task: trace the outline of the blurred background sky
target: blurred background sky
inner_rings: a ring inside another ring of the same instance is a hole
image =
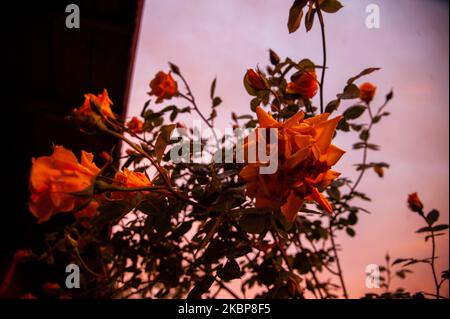
[[[435,208],[441,212],[441,223],[449,223],[449,151],[448,147],[449,129],[449,67],[448,63],[449,45],[448,33],[449,21],[447,1],[399,0],[340,0],[345,7],[335,15],[325,14],[329,69],[326,74],[325,101],[330,101],[341,91],[347,79],[365,68],[375,66],[383,69],[363,79],[370,81],[378,87],[374,106],[381,104],[390,89],[394,88],[394,98],[388,106],[391,115],[375,127],[371,139],[382,146],[381,151],[369,153],[369,161],[386,161],[392,165],[381,180],[370,170],[359,188],[373,198],[373,202],[363,204],[373,212],[370,216],[361,212],[355,239],[343,234],[336,239],[343,248],[341,255],[345,278],[351,297],[359,297],[370,290],[365,287],[365,267],[369,264],[383,264],[386,251],[394,258],[407,257],[425,258],[430,256],[431,248],[415,230],[423,226],[421,218],[407,210],[406,195],[417,190],[427,210]],[[313,30],[306,34],[304,26],[296,33],[289,35],[286,26],[291,0],[235,0],[219,1],[197,0],[147,0],[145,4],[127,116],[138,115],[147,98],[148,84],[158,70],[168,70],[167,62],[171,61],[178,65],[190,84],[202,110],[208,115],[210,105],[209,90],[212,79],[218,76],[216,92],[225,102],[219,107],[218,128],[231,127],[230,113],[234,111],[239,114],[250,113],[249,104],[250,99],[242,84],[242,77],[248,68],[268,65],[268,48],[275,50],[283,60],[287,55],[296,61],[307,57],[318,64],[322,63],[320,28],[316,20]],[[403,287],[414,292],[423,289],[433,293],[433,280],[428,265],[413,266],[414,274],[405,280],[393,279],[392,288]],[[356,177],[353,164],[360,161],[361,153],[350,149],[355,139],[348,134],[339,133],[334,143],[348,151],[335,168],[345,176]],[[439,272],[448,269],[449,238],[445,235],[437,239],[439,259],[437,263]],[[365,27],[366,7],[370,2],[380,6],[380,29],[369,29]],[[442,294],[448,296],[448,284],[442,288]],[[316,96],[314,101],[316,105],[320,102]],[[187,124],[193,123],[185,117]]]

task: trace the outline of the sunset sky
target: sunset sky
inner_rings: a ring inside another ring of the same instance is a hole
[[[361,213],[355,239],[343,234],[336,239],[342,247],[341,257],[346,281],[351,297],[359,297],[370,290],[365,287],[365,267],[369,264],[382,264],[387,251],[392,258],[407,257],[425,258],[430,256],[431,248],[415,230],[423,226],[421,219],[409,211],[406,205],[407,194],[417,191],[424,202],[426,211],[436,207],[441,213],[441,223],[448,223],[449,213],[449,155],[448,142],[449,130],[448,57],[449,51],[448,32],[449,22],[447,1],[399,0],[341,0],[345,8],[333,15],[325,14],[328,55],[328,68],[325,84],[325,101],[329,101],[341,91],[347,79],[368,67],[381,67],[381,70],[365,78],[377,86],[376,106],[383,102],[385,94],[394,88],[394,97],[387,109],[392,115],[376,126],[371,137],[373,142],[381,145],[381,151],[369,153],[369,161],[385,161],[392,165],[382,180],[372,172],[368,172],[360,188],[372,198],[372,202],[363,204],[372,214]],[[291,0],[235,0],[219,1],[197,0],[147,0],[144,9],[128,111],[128,116],[137,115],[147,98],[148,84],[158,70],[168,70],[167,62],[171,61],[178,65],[189,82],[203,111],[209,113],[209,89],[212,79],[217,76],[216,93],[225,101],[219,108],[218,127],[222,128],[231,126],[230,112],[250,113],[249,103],[250,99],[242,84],[242,77],[248,68],[268,65],[268,48],[275,50],[283,59],[288,56],[295,60],[309,58],[318,64],[322,63],[321,37],[318,22],[308,34],[302,26],[300,31],[289,35],[286,25]],[[345,176],[356,177],[353,164],[360,161],[361,153],[350,149],[355,137],[340,132],[333,143],[348,151],[335,168]],[[433,292],[433,281],[428,265],[410,267],[415,273],[405,280],[394,280],[393,287],[403,287],[412,291],[422,289]],[[370,2],[380,6],[380,29],[369,29],[365,27],[366,7]],[[437,239],[439,259],[437,263],[439,272],[448,269],[448,235]],[[442,293],[448,297],[448,285],[444,285]],[[319,100],[317,95],[313,101],[317,105]],[[190,119],[181,117],[189,125]],[[344,110],[348,104],[343,104],[340,110]],[[187,106],[180,101],[179,107]]]

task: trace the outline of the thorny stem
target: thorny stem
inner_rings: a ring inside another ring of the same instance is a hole
[[[282,256],[282,257],[286,264],[290,272],[293,272],[293,269],[285,252],[283,248],[284,247],[281,247],[279,240],[275,232],[271,231],[272,237],[273,237],[277,248],[280,252]]]
[[[387,280],[385,290],[387,292],[389,291],[392,280],[391,271],[390,263],[388,259],[386,261],[386,266]]]
[[[310,270],[316,285],[320,298],[323,299],[323,296],[321,290],[321,285],[311,264],[310,263],[308,258],[307,260],[308,266]],[[300,234],[297,239],[298,239],[298,243],[301,250],[304,251],[304,249],[303,245],[301,241]]]
[[[441,298],[440,293],[440,284],[438,281],[435,267],[436,251],[436,246],[434,229],[430,231],[432,242],[432,253],[430,265],[432,269],[432,272],[436,290],[435,296],[438,300],[439,299]],[[429,226],[431,229],[431,226],[425,216],[424,212],[420,210],[419,214],[425,221]]]
[[[92,275],[98,278],[106,278],[106,273],[105,275],[101,275],[97,273],[91,269],[90,268],[84,261],[80,254],[80,253],[77,247],[75,247],[74,250],[75,254],[79,260],[82,266]]]
[[[435,257],[436,259],[435,252],[436,248],[435,239],[435,235],[433,230],[431,231],[432,247],[432,253],[431,266],[434,280],[436,289],[436,298],[439,299],[440,299],[440,285],[438,282],[438,281],[435,268]]]
[[[319,0],[315,0],[315,5],[317,12],[320,24],[321,30],[322,39],[323,57],[322,69],[320,85],[320,111],[322,114],[324,110],[323,95],[324,82],[325,76],[327,59],[325,31],[325,27],[322,13],[319,4]]]
[[[186,88],[188,96],[185,95],[180,92],[178,93],[181,97],[185,99],[191,103],[194,109],[201,118],[207,125],[212,131],[217,145],[219,144],[219,141],[213,126],[206,118],[200,110],[197,104],[194,96],[191,90],[189,85],[182,74],[180,73],[176,75],[178,75],[184,84]]]
[[[334,236],[332,226],[332,222],[331,220],[329,227],[329,232],[332,245],[332,247],[336,261],[336,263],[338,270],[338,274],[341,284],[343,292],[345,298],[348,299],[348,295],[344,280],[343,273],[337,251],[336,245],[334,240]]]
[[[233,298],[238,299],[242,299],[223,283],[216,275],[214,278],[215,281],[219,286],[221,288],[228,292]],[[200,265],[198,266],[203,272],[208,273],[208,270],[203,267]],[[195,264],[190,260],[185,258],[182,259],[186,261],[192,266]]]
[[[338,276],[338,272],[334,270],[329,266],[326,264],[321,265],[326,269],[332,274],[336,276]],[[312,240],[308,239],[309,242],[311,246],[312,247],[315,254],[319,254],[318,253],[317,249]]]
[[[361,171],[355,182],[352,186],[348,195],[346,196],[349,198],[352,196],[360,182],[361,182],[363,176],[364,176],[366,169],[367,161],[368,145],[367,141],[364,141],[363,155],[362,162],[362,166]],[[370,132],[374,123],[374,117],[371,110],[370,103],[367,106],[370,118],[370,122],[366,131],[370,134]],[[380,114],[382,109],[384,108],[385,104],[382,105],[377,112],[377,116]]]
[[[238,299],[242,299],[229,288],[224,284],[223,283],[222,281],[217,278],[215,278],[215,280],[218,284],[220,287],[221,288],[228,292],[232,297],[233,295],[233,298]]]

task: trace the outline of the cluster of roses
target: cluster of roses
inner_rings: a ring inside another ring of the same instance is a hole
[[[94,195],[94,189],[95,183],[102,170],[95,164],[93,154],[83,151],[81,153],[81,162],[77,158],[73,152],[61,146],[55,146],[51,155],[32,159],[32,164],[29,183],[30,193],[29,208],[32,214],[41,222],[49,220],[54,214],[64,212],[72,212],[77,219],[91,218],[96,214],[100,203],[104,200],[112,200],[125,199],[128,193],[113,192],[110,197],[102,195]],[[112,121],[117,119],[111,108],[112,103],[105,89],[100,95],[86,94],[83,105],[73,111],[74,116],[91,121]],[[177,94],[177,84],[169,73],[159,72],[151,82],[149,94],[157,97],[157,104],[165,99],[169,99]],[[131,188],[152,186],[152,182],[144,173],[131,171],[125,168],[115,174],[113,186]],[[143,122],[134,116],[126,125],[129,131],[135,134],[143,133]],[[109,154],[103,153],[105,158]]]
[[[306,201],[315,201],[326,211],[331,214],[334,209],[321,192],[341,174],[331,169],[338,161],[345,152],[331,143],[337,126],[342,117],[342,115],[329,120],[329,113],[325,113],[305,119],[305,113],[300,111],[284,122],[277,121],[268,113],[258,106],[256,110],[260,128],[276,128],[278,145],[278,170],[273,174],[260,174],[260,167],[265,164],[260,162],[247,164],[239,174],[247,183],[247,195],[255,200],[256,207],[280,208],[287,221],[292,222],[295,218],[299,210]],[[286,93],[298,95],[302,100],[311,99],[318,92],[318,83],[315,71],[306,71],[297,76],[294,81],[287,84]],[[253,70],[247,70],[246,79],[251,87],[256,90],[262,90],[269,89],[269,84],[261,73]],[[364,83],[360,88],[360,98],[368,103],[374,98],[375,88],[371,83]],[[263,135],[256,133],[256,143],[265,143],[268,150],[273,149]],[[250,147],[247,142],[246,147]]]
[[[247,183],[247,196],[256,199],[256,207],[280,208],[288,220],[292,221],[305,201],[313,200],[320,204],[327,212],[332,213],[332,207],[321,193],[339,174],[331,169],[345,152],[331,143],[333,137],[341,116],[328,120],[329,114],[325,113],[305,119],[305,113],[299,112],[284,122],[279,122],[258,106],[256,112],[259,122],[259,128],[278,128],[279,167],[276,173],[263,175],[259,173],[259,168],[263,163],[250,163],[241,170],[240,175]],[[95,183],[102,171],[94,162],[93,154],[82,151],[80,162],[71,151],[61,146],[55,146],[52,155],[33,159],[30,177],[30,195],[29,209],[39,222],[47,221],[54,214],[62,212],[73,212],[76,218],[94,216],[102,200],[124,199],[126,196],[118,191],[108,197],[103,195],[94,195]],[[105,89],[100,95],[86,94],[84,104],[72,112],[75,116],[95,121],[117,121],[116,115],[111,110],[112,103]],[[170,74],[160,71],[150,83],[150,95],[157,97],[156,104],[166,100],[178,95],[177,83]],[[318,81],[314,71],[308,71],[297,76],[294,82],[288,83],[286,90],[288,94],[295,94],[304,99],[311,99],[318,91]],[[131,171],[125,168],[115,174],[112,186],[132,188],[152,186],[152,182],[144,173]],[[247,82],[256,90],[268,90],[267,80],[258,72],[250,69],[246,75]],[[144,132],[144,122],[135,116],[125,124],[130,134],[140,134]],[[374,97],[375,87],[367,82],[361,86],[361,99],[368,102]],[[267,143],[263,137],[256,143]]]

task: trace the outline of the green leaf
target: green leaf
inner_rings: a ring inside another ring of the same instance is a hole
[[[426,217],[426,219],[429,225],[431,225],[436,222],[439,218],[440,212],[434,209],[430,211]]]
[[[436,232],[436,231],[440,231],[445,230],[449,228],[449,225],[445,224],[442,224],[432,227],[432,230]]]
[[[400,270],[396,272],[396,276],[402,279],[404,279],[406,276],[406,272],[404,270]]]
[[[214,80],[212,82],[210,92],[210,98],[213,99],[214,99],[215,94],[216,82],[216,78],[214,78]]]
[[[321,10],[327,13],[335,13],[340,10],[343,6],[339,1],[335,0],[323,0],[325,1],[321,2],[319,6]]]
[[[341,196],[340,192],[338,188],[330,188],[326,190],[327,193],[329,197],[331,197],[333,199],[338,201],[339,200]]]
[[[350,126],[353,130],[358,132],[361,131],[362,127],[363,129],[363,125],[359,124],[352,123],[351,125],[350,123]]]
[[[351,212],[348,216],[347,224],[348,223],[350,225],[355,225],[357,223],[358,219],[357,214],[353,212]]]
[[[250,103],[251,109],[254,112],[256,112],[256,108],[261,104],[261,100],[260,99],[256,97],[257,98],[253,98]]]
[[[357,142],[359,143],[356,143],[352,145],[353,149],[358,150],[356,149],[361,149],[365,147],[365,143],[361,142]]]
[[[214,282],[214,276],[211,275],[207,275],[201,279],[189,293],[187,297],[187,299],[198,299],[205,293],[206,293]]]
[[[310,5],[306,15],[305,18],[305,27],[307,32],[308,32],[312,29],[314,21],[314,17],[316,10],[312,7],[314,6]]]
[[[297,253],[293,261],[292,266],[299,271],[300,274],[305,274],[309,272],[310,271],[310,267],[309,260],[305,252],[299,252],[301,253]]]
[[[379,145],[373,144],[367,144],[367,148],[372,150],[377,151],[380,149]]]
[[[411,259],[405,258],[398,258],[394,260],[392,264],[393,265],[394,265],[405,262]]]
[[[242,244],[235,247],[233,247],[233,248],[227,255],[228,258],[237,258],[248,254],[252,252],[252,247],[249,245]]]
[[[356,119],[362,115],[366,109],[366,107],[362,105],[356,105],[349,107],[343,114],[344,118],[347,120],[351,120]]]
[[[307,3],[309,1],[305,0],[295,0],[289,11],[288,26],[289,33],[293,33],[294,32],[300,27],[301,21],[303,14],[303,9]]]
[[[249,119],[249,120],[253,119],[253,116],[251,115],[243,115],[239,116],[236,116],[236,120]]]
[[[255,89],[253,89],[249,83],[248,79],[247,78],[247,72],[244,76],[243,81],[244,87],[249,95],[254,96],[256,96],[257,93]]]
[[[187,233],[192,227],[192,221],[188,221],[183,223],[178,227],[172,231],[170,237],[174,239],[177,239]]]
[[[163,235],[167,233],[170,229],[171,225],[170,221],[171,219],[171,213],[174,209],[178,208],[174,205],[169,205],[165,199],[148,198],[150,199],[141,202],[137,209],[148,216],[146,220],[146,229],[149,231],[155,229],[159,235]]]
[[[430,232],[432,229],[431,227],[427,226],[425,227],[423,227],[417,230],[416,233]]]
[[[354,99],[359,98],[360,94],[359,87],[354,84],[349,84],[344,88],[343,93],[337,95],[338,98],[341,99]]]
[[[359,137],[361,140],[366,141],[369,139],[370,135],[369,131],[368,130],[364,130],[360,133]]]
[[[300,75],[306,71],[314,71],[316,66],[315,65],[310,59],[305,59],[307,58],[303,59],[295,65],[296,68],[302,72],[298,75]]]
[[[240,278],[241,272],[240,268],[237,262],[233,259],[230,259],[223,268],[221,268],[217,271],[217,275],[222,279],[226,281],[229,281],[235,279]]]
[[[267,219],[266,216],[259,214],[243,214],[239,220],[239,224],[243,230],[249,233],[256,234],[260,234],[265,230],[266,226]]]
[[[324,112],[332,114],[336,109],[337,110],[340,104],[340,99],[337,99],[330,101],[327,105]]]
[[[355,233],[354,229],[353,229],[349,227],[346,228],[346,232],[350,237],[354,237],[356,233]]]
[[[100,214],[94,218],[93,224],[98,225],[103,225],[107,223],[114,223],[120,219],[133,209],[136,206],[127,201],[117,200],[119,201],[106,201],[100,206],[98,210],[99,210]]]
[[[178,109],[174,109],[171,113],[169,118],[171,119],[169,120],[173,122],[176,118],[178,114]]]
[[[345,132],[349,132],[350,130],[349,124],[348,123],[345,118],[342,118],[339,122],[337,126],[337,129]]]
[[[155,143],[155,156],[158,162],[160,162],[164,154],[165,150],[167,146],[170,142],[170,136],[172,132],[176,127],[176,124],[170,124],[172,125],[167,125],[162,127],[161,129],[161,133],[159,134],[157,139]]]
[[[357,75],[349,79],[348,78],[347,84],[349,85],[353,83],[355,81],[363,76],[367,75],[375,71],[380,70],[380,68],[376,67],[371,67],[373,68],[369,68],[365,69],[362,71]]]
[[[169,61],[169,65],[172,72],[177,75],[180,75],[180,70],[178,66],[170,62]]]

